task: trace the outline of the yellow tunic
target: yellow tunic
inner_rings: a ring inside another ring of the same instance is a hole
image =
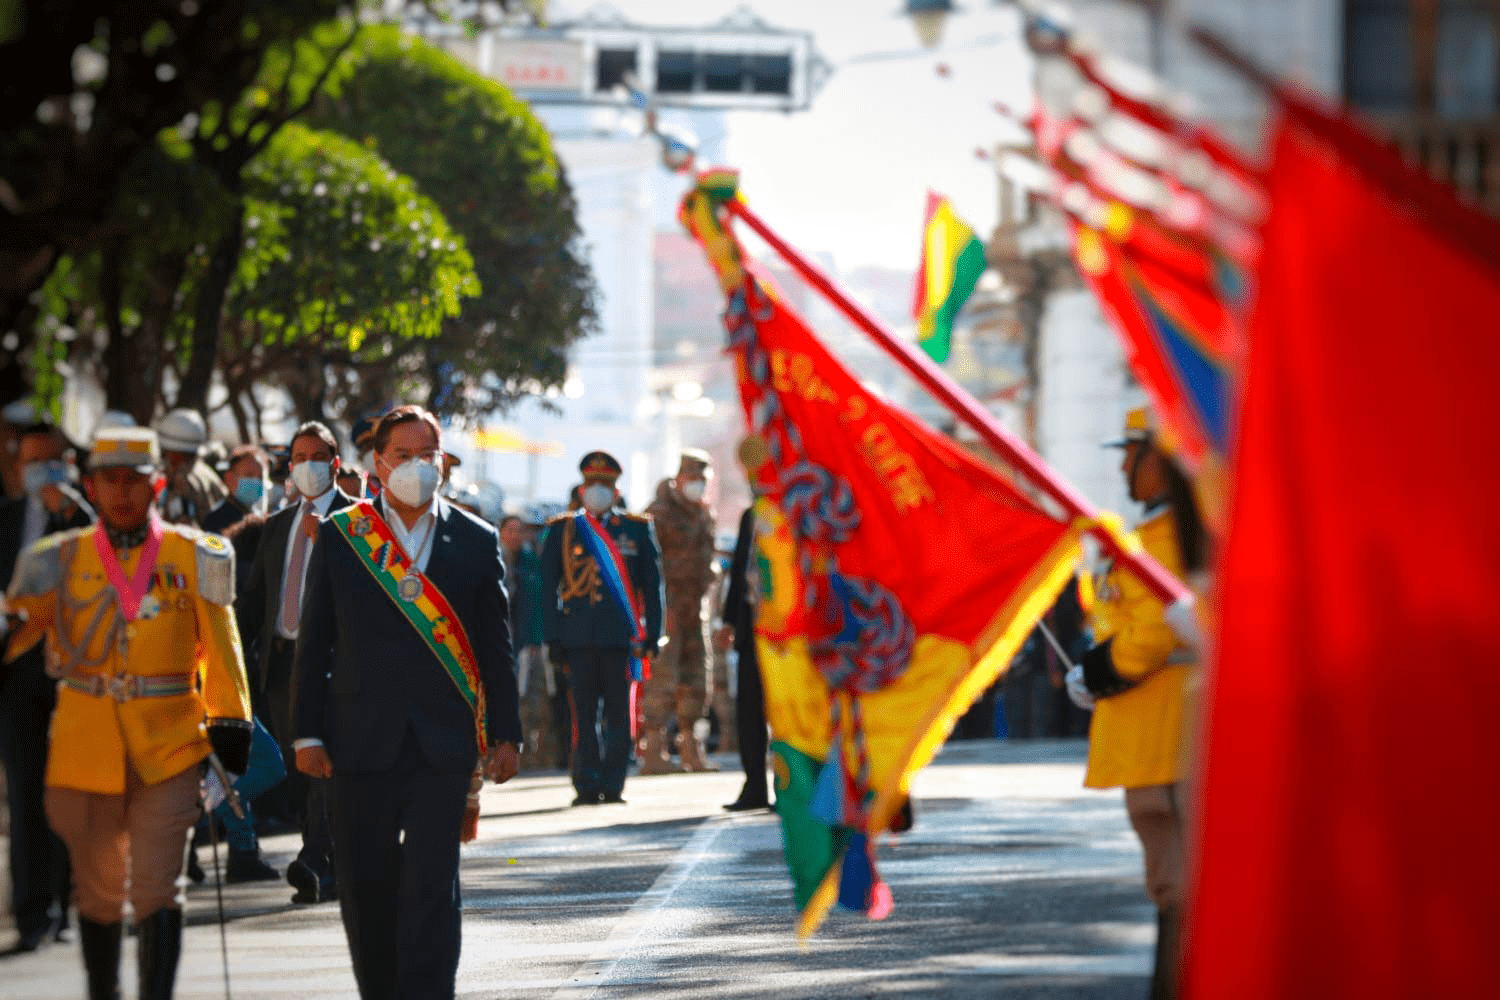
[[[1096,642],[1113,639],[1111,652],[1114,668],[1124,679],[1140,681],[1136,686],[1117,696],[1099,699],[1093,715],[1085,786],[1093,788],[1150,786],[1175,783],[1184,776],[1188,689],[1195,663],[1168,664],[1168,657],[1182,658],[1178,641],[1163,617],[1164,605],[1134,576],[1116,567],[1099,590],[1094,610]],[[1181,578],[1184,572],[1170,512],[1164,512],[1141,524],[1137,533],[1145,549],[1168,571]]]
[[[206,759],[212,748],[206,731],[209,720],[252,720],[242,652],[232,606],[234,573],[232,550],[220,539],[189,528],[167,525],[149,594],[157,606],[126,623],[112,592],[91,536],[100,526],[45,537],[25,553],[6,600],[11,609],[25,609],[29,620],[12,639],[9,656],[15,657],[46,636],[49,672],[85,681],[92,677],[192,675],[194,690],[183,694],[118,700],[61,686],[52,725],[46,785],[103,794],[123,794],[129,765],[149,784],[157,784]],[[140,559],[141,547],[125,552],[122,568],[129,579]],[[78,661],[70,670],[64,650],[72,647]]]

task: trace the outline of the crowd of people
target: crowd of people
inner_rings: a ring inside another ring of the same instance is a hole
[[[421,407],[403,406],[352,430],[353,464],[328,425],[305,422],[282,449],[245,444],[214,459],[202,416],[176,409],[148,429],[116,414],[101,423],[86,454],[49,422],[28,420],[13,430],[23,495],[0,506],[0,560],[11,573],[3,627],[9,640],[0,719],[9,809],[13,908],[22,952],[67,937],[73,908],[91,998],[117,997],[124,902],[136,918],[142,997],[170,997],[182,935],[180,875],[202,879],[191,840],[224,832],[228,883],[286,878],[297,904],[339,903],[362,996],[451,996],[459,952],[458,844],[476,835],[479,789],[529,766],[569,771],[578,808],[622,803],[631,760],[644,775],[713,770],[704,743],[712,713],[724,744],[737,743],[746,778],[729,811],[768,809],[766,720],[754,638],[757,517],[745,510],[732,554],[716,552],[708,454],[688,449],[643,514],[628,512],[617,487],[621,463],[602,450],[585,455],[568,510],[544,523],[515,512],[487,522],[467,495],[445,489],[456,460],[443,450],[440,423]],[[990,695],[1014,737],[1091,733],[1087,785],[1120,788],[1145,851],[1147,890],[1161,912],[1157,990],[1170,988],[1182,883],[1183,729],[1194,656],[1138,581],[1107,568],[1094,579],[1072,581]],[[1202,565],[1201,536],[1184,483],[1141,410],[1128,423],[1122,468],[1133,496],[1148,508],[1139,532],[1147,551],[1179,575]],[[258,838],[270,829],[298,834],[298,853],[282,873],[262,858]],[[203,817],[201,778],[211,773],[232,790]],[[733,666],[738,692],[731,709],[725,673]]]
[[[85,449],[44,418],[6,409],[22,495],[0,506],[0,559],[11,580],[3,625],[10,641],[0,696],[17,951],[70,939],[73,910],[91,997],[116,997],[125,900],[137,921],[142,996],[171,996],[182,932],[179,878],[204,879],[194,844],[223,834],[228,884],[286,879],[295,904],[339,903],[363,995],[444,993],[458,961],[457,845],[472,835],[483,778],[505,780],[524,766],[569,771],[580,807],[620,802],[632,758],[643,775],[713,770],[703,740],[715,728],[725,749],[748,731],[745,791],[727,809],[767,809],[764,729],[747,594],[749,523],[730,574],[703,494],[713,472],[708,455],[690,449],[645,514],[628,513],[616,485],[621,465],[604,451],[586,455],[568,512],[542,524],[525,510],[485,521],[473,496],[447,487],[457,459],[442,449],[440,424],[420,407],[402,407],[351,428],[351,463],[330,427],[303,423],[284,446],[217,447],[200,413],[175,409],[145,429],[123,414],[108,413]],[[295,832],[298,852],[282,872],[261,854],[261,836]],[[202,816],[200,779],[211,769],[234,789]],[[732,716],[723,676],[734,649],[740,662],[740,717]],[[443,669],[412,673],[410,664],[426,658]]]

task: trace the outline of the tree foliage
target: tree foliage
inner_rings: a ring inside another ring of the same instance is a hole
[[[389,29],[367,29],[355,47],[355,67],[349,77],[317,99],[306,121],[370,145],[434,199],[468,245],[482,289],[445,323],[442,338],[423,348],[419,360],[431,405],[444,413],[473,414],[501,409],[526,392],[565,380],[567,345],[593,331],[597,322],[595,286],[582,249],[573,193],[543,124],[504,87],[483,77],[436,48]]]
[[[120,225],[121,186],[128,173],[156,154],[160,132],[181,125],[190,133],[201,124],[211,134],[217,121],[233,122],[244,141],[260,142],[280,124],[272,119],[253,121],[256,109],[299,109],[294,92],[266,85],[269,79],[301,80],[302,70],[276,78],[276,58],[292,60],[292,52],[338,14],[389,14],[390,4],[379,0],[0,0],[0,336],[0,394],[8,398],[22,391],[34,332],[43,329],[38,307],[48,296],[39,293],[64,257],[86,271],[85,258],[96,257],[102,298],[120,303],[115,318],[129,317],[122,260],[137,227]],[[112,384],[132,353],[144,357],[149,345],[135,341],[129,353],[109,338],[129,338],[128,323],[113,331],[105,326],[103,353]],[[152,253],[147,272],[158,299],[170,300],[177,286],[169,256]],[[446,0],[413,0],[409,3],[446,17],[456,5]],[[231,155],[233,139],[222,134],[210,138],[212,152]],[[196,158],[195,166],[215,166],[205,158]],[[206,353],[191,355],[201,369]]]
[[[337,0],[140,0],[125,4],[108,0],[13,0],[8,4],[0,44],[0,297],[0,331],[8,331],[0,364],[13,383],[20,353],[28,348],[30,299],[65,252],[80,256],[98,248],[112,233],[108,220],[124,173],[160,132],[214,101],[229,107],[258,75],[265,52],[333,16],[341,5]]]
[[[471,255],[435,203],[370,150],[343,137],[294,124],[284,127],[247,171],[245,237],[238,270],[230,286],[224,320],[224,376],[232,392],[248,392],[255,380],[274,378],[292,393],[303,418],[322,417],[330,410],[342,410],[347,400],[329,398],[324,368],[394,370],[393,361],[417,342],[434,340],[442,333],[444,319],[458,315],[464,301],[480,293]]]

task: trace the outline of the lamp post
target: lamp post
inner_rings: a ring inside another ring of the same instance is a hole
[[[935,49],[940,43],[947,18],[954,10],[953,0],[905,0],[903,13],[912,19],[914,28],[921,44],[928,49]]]

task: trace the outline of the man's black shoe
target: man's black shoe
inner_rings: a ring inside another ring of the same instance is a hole
[[[306,862],[299,858],[290,863],[286,873],[286,880],[297,892],[292,901],[296,903],[310,904],[319,902],[320,878],[317,872]]]
[[[602,804],[625,804],[625,801],[620,793],[604,794],[600,800]]]
[[[229,852],[224,880],[229,884],[238,884],[261,881],[279,880],[281,877],[277,870],[265,862],[261,856],[259,850],[242,850],[231,848]]]
[[[765,798],[747,798],[742,796],[734,802],[724,805],[723,809],[730,812],[752,811],[770,809],[770,804]]]
[[[602,800],[598,794],[592,794],[588,795],[580,794],[575,797],[572,803],[573,807],[600,804]]]

